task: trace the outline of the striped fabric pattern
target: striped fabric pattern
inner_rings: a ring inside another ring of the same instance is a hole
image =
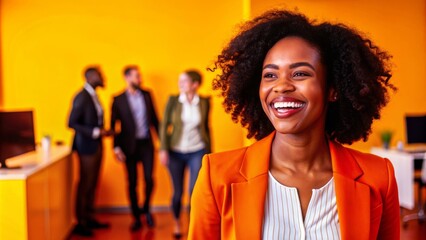
[[[265,202],[265,210],[263,222],[263,240],[288,239],[299,239],[303,240],[320,239],[325,239],[329,240],[340,239],[340,232],[333,178],[325,185],[319,189],[313,189],[304,222],[303,220],[301,208],[297,189],[293,187],[288,187],[281,184],[269,173],[268,189]]]

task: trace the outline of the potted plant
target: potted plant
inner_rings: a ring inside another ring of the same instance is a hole
[[[383,146],[384,147],[382,148],[389,149],[390,143],[392,138],[393,132],[389,130],[385,130],[380,133],[381,139]]]

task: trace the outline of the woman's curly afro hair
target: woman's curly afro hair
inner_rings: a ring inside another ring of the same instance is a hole
[[[259,140],[271,133],[275,129],[264,112],[258,95],[264,58],[269,50],[279,40],[288,36],[296,36],[304,39],[317,47],[326,70],[326,83],[328,88],[333,87],[337,93],[338,100],[329,104],[327,112],[325,130],[330,138],[339,142],[349,144],[360,139],[366,140],[371,131],[373,119],[380,119],[380,110],[388,103],[388,90],[396,88],[388,82],[390,76],[389,55],[372,44],[372,42],[353,29],[342,24],[318,23],[311,21],[301,14],[282,10],[273,10],[266,13],[244,24],[239,32],[222,51],[215,63],[215,69],[220,68],[220,72],[213,81],[213,90],[219,90],[224,98],[223,104],[227,113],[231,113],[233,121],[239,122],[248,129],[248,138],[254,137]]]

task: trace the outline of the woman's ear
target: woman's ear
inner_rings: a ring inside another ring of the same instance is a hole
[[[328,92],[328,101],[331,102],[336,102],[338,100],[338,96],[337,92],[334,88],[330,88]]]

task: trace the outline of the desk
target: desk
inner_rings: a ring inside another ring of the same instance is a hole
[[[47,152],[40,149],[8,160],[8,166],[20,165],[23,168],[15,169],[0,169],[0,239],[17,239],[21,240],[32,239],[64,239],[72,228],[72,201],[71,197],[72,177],[72,161],[70,148],[66,146],[54,146]]]
[[[377,148],[373,147],[371,150],[371,153],[382,157],[390,160],[394,168],[395,172],[395,176],[398,187],[398,191],[400,206],[409,209],[413,209],[415,205],[414,192],[413,184],[414,174],[414,158],[412,155],[402,152],[394,150],[386,150],[382,148]]]
[[[415,207],[414,190],[413,183],[415,167],[415,159],[419,159],[425,158],[425,153],[415,154],[411,154],[395,150],[388,150],[381,148],[374,147],[371,149],[371,153],[388,159],[390,160],[395,170],[395,176],[398,187],[398,191],[400,206],[410,210]],[[422,166],[422,174],[424,173],[426,179],[426,168]],[[423,165],[425,165],[425,161],[423,159]]]

